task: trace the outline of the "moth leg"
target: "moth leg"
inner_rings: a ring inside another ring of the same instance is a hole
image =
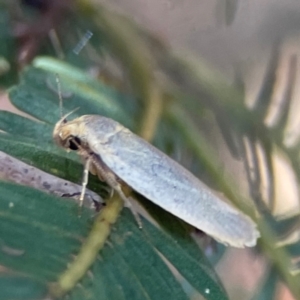
[[[132,205],[130,201],[126,196],[123,191],[116,175],[102,162],[100,158],[93,154],[92,157],[92,161],[96,168],[97,168],[97,173],[99,177],[100,174],[100,178],[104,179],[107,184],[115,191],[116,191],[121,198],[124,202],[126,207],[130,208],[131,211],[140,229],[142,228],[142,223],[140,218],[137,212]]]
[[[115,191],[116,191],[124,202],[126,207],[128,207],[131,211],[137,223],[139,228],[142,229],[142,224],[141,219],[135,208],[132,205],[131,201],[126,196],[123,192],[121,188],[121,184],[116,180],[112,182],[111,183],[107,182],[113,189]]]
[[[85,162],[83,174],[82,187],[82,188],[79,200],[79,206],[82,207],[84,198],[86,191],[86,189],[88,182],[89,171],[91,159],[92,158],[88,157]]]

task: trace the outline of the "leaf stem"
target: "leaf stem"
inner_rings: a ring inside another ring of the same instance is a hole
[[[110,233],[112,225],[115,223],[123,207],[123,201],[116,192],[114,196],[108,200],[106,205],[97,216],[94,222],[91,230],[75,260],[66,271],[62,274],[58,280],[58,282],[50,284],[49,290],[51,295],[55,297],[61,297],[74,288],[78,281],[84,276],[95,260],[100,250],[104,245]]]
[[[162,92],[159,87],[158,87],[153,84],[153,85],[152,89],[150,89],[148,97],[145,108],[144,109],[141,120],[140,129],[138,133],[141,137],[149,142],[152,141],[156,131],[157,126],[161,117],[163,109]]]

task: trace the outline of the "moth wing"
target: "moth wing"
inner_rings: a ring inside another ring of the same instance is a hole
[[[235,247],[254,246],[259,235],[254,222],[247,216],[232,207],[220,199],[205,185],[192,174],[176,162],[154,147],[125,128],[109,138],[109,141],[104,144],[96,143],[93,145],[95,153],[99,153],[104,163],[119,177],[136,191],[159,206],[197,228],[212,236],[217,240],[221,242]]]

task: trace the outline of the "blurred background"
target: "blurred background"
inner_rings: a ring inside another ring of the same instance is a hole
[[[281,300],[300,299],[299,289],[294,286],[299,279],[300,256],[299,213],[299,178],[300,114],[299,92],[300,2],[290,0],[209,0],[159,0],[64,1],[25,1],[1,1],[1,22],[8,22],[9,26],[1,29],[1,90],[0,108],[28,116],[28,112],[18,110],[10,102],[5,89],[17,83],[20,73],[37,55],[51,55],[83,69],[92,76],[121,92],[135,97],[133,119],[135,131],[154,143],[183,164],[219,193],[238,205],[233,198],[239,199],[241,210],[246,206],[261,223],[262,240],[257,249],[223,249],[221,257],[213,263],[230,299],[272,299]],[[201,235],[193,234],[208,256],[214,257],[219,250],[213,242],[204,243]],[[103,13],[97,23],[89,10],[89,6],[99,8]],[[188,133],[179,139],[171,122],[175,117],[179,129]],[[203,299],[190,287],[186,287],[192,299]],[[173,138],[169,141],[156,134],[160,129]],[[264,231],[265,225],[273,231],[272,239],[268,235],[268,230]],[[94,36],[84,42],[87,30]],[[214,153],[213,159],[202,152],[209,153],[212,148]],[[73,49],[78,46],[81,50],[75,55]],[[135,58],[140,69],[134,70]],[[288,257],[284,266],[282,253]],[[191,122],[193,126],[184,128],[185,123]],[[134,50],[132,54],[124,45]],[[2,177],[8,177],[4,169]],[[98,28],[104,36],[99,37]],[[96,43],[92,42],[97,33]]]

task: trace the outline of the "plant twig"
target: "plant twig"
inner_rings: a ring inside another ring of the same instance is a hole
[[[123,201],[116,192],[113,197],[107,201],[107,205],[103,208],[94,221],[93,226],[74,262],[70,266],[60,277],[56,283],[50,284],[49,290],[51,295],[55,297],[61,297],[74,288],[78,281],[83,277],[94,262],[100,250],[104,245],[110,233],[112,225],[115,223],[123,207]]]

